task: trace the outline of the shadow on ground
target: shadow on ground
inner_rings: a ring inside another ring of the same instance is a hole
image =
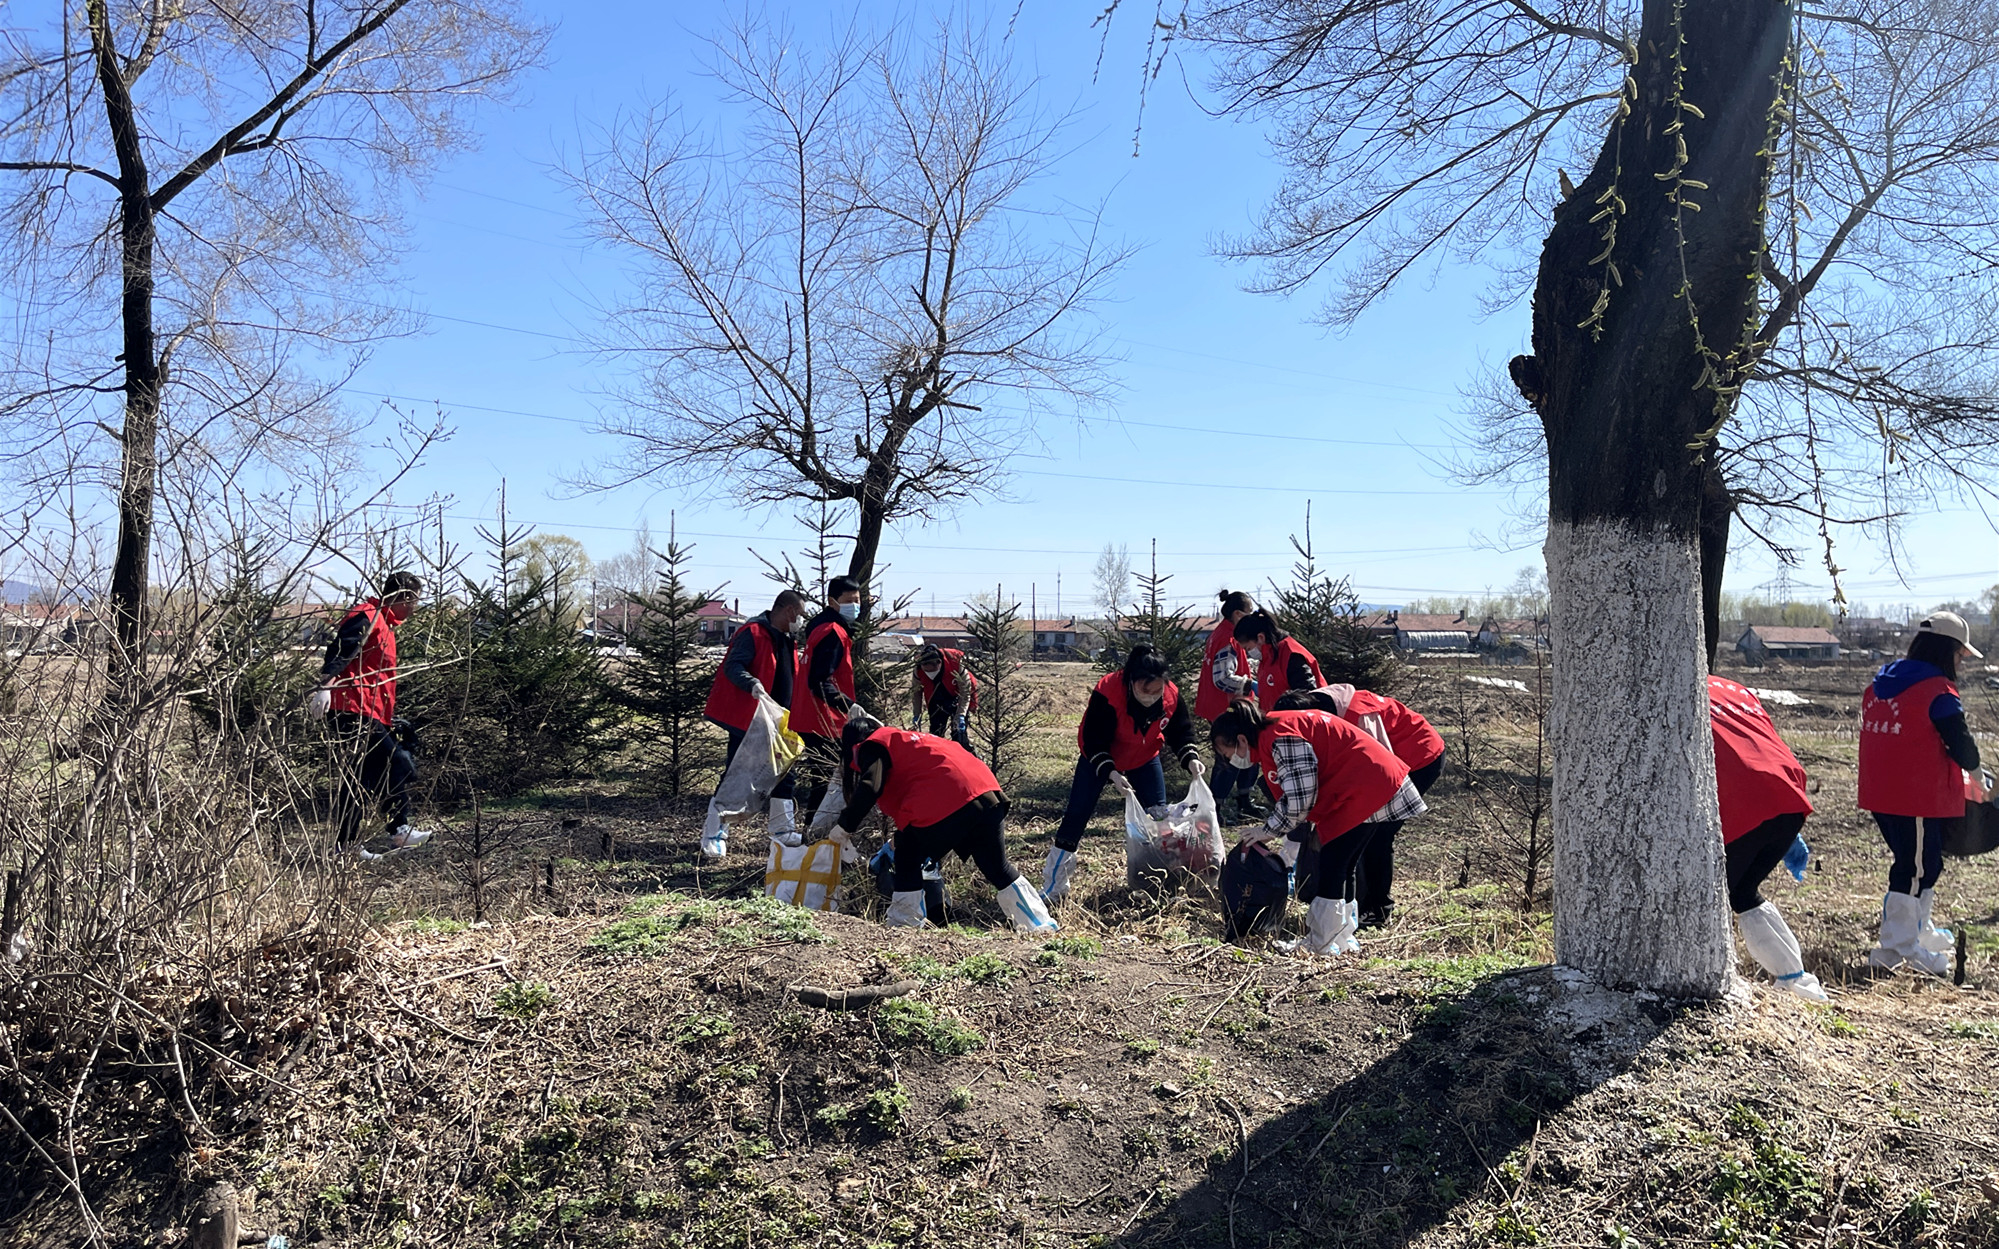
[[[1339,1058],[1336,1041],[1325,1044],[1330,1091],[1251,1130],[1238,1115],[1239,1137],[1234,1155],[1213,1165],[1208,1179],[1167,1202],[1149,1201],[1110,1245],[1265,1249],[1288,1246],[1398,1246],[1448,1224],[1462,1224],[1466,1244],[1535,1244],[1537,1231],[1508,1212],[1506,1202],[1533,1178],[1560,1183],[1587,1182],[1588,1177],[1551,1174],[1565,1162],[1536,1152],[1537,1129],[1579,1097],[1620,1072],[1679,1012],[1666,1002],[1597,989],[1565,969],[1541,967],[1496,977],[1462,999],[1435,1007],[1399,1047],[1356,1072]],[[1482,1192],[1500,1200],[1481,1202],[1477,1219],[1460,1207]]]

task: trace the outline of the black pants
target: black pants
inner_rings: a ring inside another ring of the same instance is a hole
[[[390,830],[409,821],[411,806],[409,790],[417,772],[413,755],[402,745],[391,727],[369,717],[353,713],[336,713],[330,717],[334,730],[351,752],[348,777],[344,781],[339,799],[339,842],[359,841],[367,807],[387,815]]]
[[[732,761],[746,736],[746,730],[725,727],[727,742],[723,767],[725,771]],[[794,772],[788,772],[777,784],[771,795],[773,799],[791,799],[794,792]]]
[[[932,736],[948,737],[967,749],[971,749],[968,731],[957,726],[958,705],[955,698],[939,698],[932,700],[928,706],[929,732]]]
[[[1384,922],[1392,906],[1393,861],[1395,838],[1403,822],[1376,824],[1377,832],[1356,864],[1356,874],[1345,896],[1356,900],[1359,913],[1375,922]],[[1420,794],[1426,794],[1439,778],[1445,757],[1441,757],[1410,773],[1409,780]]]
[[[1806,818],[1805,813],[1791,813],[1777,816],[1759,825],[1725,847],[1726,872],[1731,910],[1737,914],[1756,908],[1764,902],[1759,887],[1781,863],[1797,837]]]
[[[1914,895],[1929,889],[1935,885],[1943,869],[1943,848],[1948,827],[1964,817],[1916,817],[1874,813],[1874,818],[1893,857],[1889,877],[1889,892]]]
[[[894,891],[911,892],[924,888],[922,869],[924,861],[934,859],[941,865],[946,855],[954,852],[972,861],[996,890],[1011,886],[1020,874],[1007,857],[1002,826],[1010,803],[995,791],[979,797],[935,825],[900,829],[894,836],[895,854]]]
[[[1307,826],[1296,868],[1296,895],[1299,903],[1309,905],[1323,893],[1329,897],[1340,896],[1343,884],[1351,878],[1356,863],[1384,824],[1361,824],[1320,847],[1316,831]]]

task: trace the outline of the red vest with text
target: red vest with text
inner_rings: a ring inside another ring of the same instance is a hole
[[[845,716],[823,700],[809,682],[812,652],[829,632],[837,635],[841,646],[841,657],[833,675],[836,687],[851,701],[855,695],[851,644],[849,632],[839,620],[827,620],[811,630],[797,660],[796,677],[789,724],[792,731],[838,738],[845,724]]]
[[[885,726],[866,739],[885,748],[889,757],[889,770],[884,790],[878,797],[878,805],[899,830],[926,827],[940,823],[983,794],[1000,791],[1000,785],[988,767],[968,751],[947,739]]]
[[[1214,684],[1213,668],[1216,657],[1225,649],[1232,649],[1236,657],[1236,675],[1249,676],[1249,662],[1246,650],[1234,639],[1234,626],[1224,619],[1217,623],[1209,639],[1197,689],[1195,713],[1205,719],[1213,721],[1225,710],[1234,697]]]
[[[1304,688],[1315,689],[1325,684],[1318,662],[1311,652],[1288,636],[1272,647],[1268,646],[1261,647],[1261,656],[1257,676],[1259,706],[1267,713],[1273,709],[1277,698],[1289,690],[1288,679],[1291,658],[1295,655],[1305,659],[1311,674],[1311,684]]]
[[[1949,756],[1928,712],[1931,702],[1942,693],[1958,694],[1956,686],[1941,674],[1915,683],[1892,698],[1877,698],[1871,681],[1862,697],[1858,760],[1858,807],[1874,813],[1933,818],[1965,815],[1963,772]]]
[[[739,731],[746,731],[754,716],[756,700],[751,694],[738,688],[725,677],[727,659],[725,654],[724,664],[717,672],[704,709],[706,719]],[[776,672],[776,652],[771,636],[761,623],[753,621],[740,626],[751,637],[753,649],[749,670],[768,692],[774,689]]]
[[[960,710],[970,712],[978,707],[978,689],[976,676],[964,666],[965,654],[959,649],[939,648],[942,659],[940,673],[934,681],[918,666],[916,673],[926,707],[932,701],[940,684],[958,691],[965,704]]]
[[[1317,799],[1308,816],[1322,846],[1359,826],[1395,796],[1410,770],[1394,754],[1360,729],[1325,711],[1304,710],[1272,712],[1252,753],[1274,796],[1281,798],[1282,790],[1271,753],[1273,741],[1283,737],[1300,737],[1310,745],[1318,762],[1319,786]]]
[[[1165,725],[1175,715],[1180,700],[1177,686],[1171,681],[1165,682],[1159,716],[1141,733],[1130,713],[1128,696],[1122,672],[1114,672],[1102,678],[1094,688],[1110,703],[1116,717],[1116,730],[1110,751],[1113,767],[1119,772],[1127,772],[1143,766],[1159,756],[1163,743]],[[1079,751],[1087,751],[1083,738],[1083,729],[1079,723],[1077,738]]]
[[[360,714],[385,725],[393,724],[397,681],[397,648],[394,627],[381,610],[378,599],[368,599],[357,603],[343,620],[343,625],[358,615],[367,617],[369,624],[360,652],[336,678],[330,689],[330,711],[338,713]]]
[[[1709,676],[1708,687],[1721,822],[1725,843],[1732,843],[1774,817],[1797,813],[1811,814],[1813,807],[1807,796],[1807,776],[1757,697],[1745,687],[1717,676]]]
[[[1357,688],[1344,715],[1348,722],[1358,724],[1363,716],[1372,714],[1380,716],[1394,754],[1413,772],[1443,757],[1446,747],[1444,740],[1426,719],[1396,699]]]

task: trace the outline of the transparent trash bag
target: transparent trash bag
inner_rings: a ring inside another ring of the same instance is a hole
[[[772,792],[804,752],[804,740],[789,728],[787,711],[766,695],[760,698],[743,741],[719,782],[709,809],[710,822],[732,824],[767,811]]]
[[[1215,798],[1204,779],[1193,779],[1184,800],[1149,813],[1133,795],[1126,798],[1126,843],[1128,884],[1134,887],[1157,887],[1170,881],[1176,874],[1196,875],[1213,880],[1225,853]]]

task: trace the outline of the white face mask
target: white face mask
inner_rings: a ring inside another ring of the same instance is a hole
[[[933,680],[937,679],[941,674],[941,666],[936,667],[925,667],[923,670],[924,675]]]
[[[860,604],[856,602],[838,604],[837,609],[838,614],[844,621],[851,622],[857,619],[860,611]]]
[[[1141,706],[1150,707],[1158,705],[1163,698],[1163,689],[1149,696],[1133,691],[1132,698]]]
[[[1253,761],[1250,755],[1246,753],[1234,754],[1229,756],[1230,767],[1244,771],[1251,770],[1253,766]]]

